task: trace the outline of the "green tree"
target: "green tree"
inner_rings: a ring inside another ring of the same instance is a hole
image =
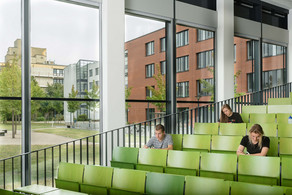
[[[243,92],[237,92],[237,86],[238,88],[237,79],[241,73],[241,70],[239,70],[235,73],[234,78],[234,97],[239,97],[245,95],[245,93]]]
[[[211,96],[210,100],[213,101],[214,99],[214,84],[211,83],[203,79],[199,79],[199,81],[202,85],[203,86],[201,90],[203,93],[210,94]],[[207,67],[207,70],[212,73],[213,76],[214,74],[214,69],[210,67]]]
[[[155,79],[156,83],[156,87],[148,86],[146,87],[152,92],[152,96],[150,97],[146,97],[147,100],[166,100],[166,92],[165,77],[161,74],[160,69],[160,67],[157,63],[156,68],[156,74],[152,77]],[[165,103],[155,102],[154,101],[153,105],[155,105],[157,109],[161,112],[165,111]]]
[[[38,83],[34,77],[32,75],[31,80],[31,97],[45,97],[45,93],[43,89],[38,85]],[[38,113],[39,113],[39,111],[41,107],[41,102],[39,101],[31,100],[31,112],[32,118],[36,118]]]
[[[86,94],[85,98],[88,99],[99,99],[99,89],[98,85],[96,85],[94,80],[93,79],[92,90],[90,91],[85,90]],[[99,102],[97,101],[89,101],[91,102],[86,102],[87,108],[89,110],[93,112],[93,120],[95,120],[96,107],[97,109],[99,106]],[[94,124],[94,129],[95,127],[95,122]]]
[[[70,121],[71,121],[71,125],[73,126],[72,119],[74,114],[80,107],[81,103],[77,101],[69,101],[67,102],[68,106],[68,112],[72,113],[71,114]],[[78,91],[74,89],[74,85],[72,85],[71,93],[69,93],[69,98],[76,98],[78,94]]]
[[[131,93],[132,87],[125,87],[125,98],[126,100],[130,97]],[[127,102],[126,101],[125,107],[126,111],[132,106]]]

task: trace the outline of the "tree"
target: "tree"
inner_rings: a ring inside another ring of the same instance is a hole
[[[237,92],[237,86],[238,88],[237,79],[241,73],[241,70],[239,70],[235,73],[234,78],[234,97],[239,97],[245,95],[245,93],[243,92]]]
[[[152,96],[150,97],[146,97],[147,100],[166,100],[166,90],[165,79],[163,75],[161,74],[160,70],[160,66],[158,65],[156,65],[156,74],[152,77],[155,79],[156,83],[156,88],[151,86],[147,86],[148,89],[152,92]],[[165,111],[165,103],[157,102],[153,102],[152,104],[156,106],[159,111],[161,112]]]
[[[45,97],[45,93],[43,89],[38,85],[38,83],[34,77],[32,75],[31,80],[31,97]],[[37,113],[39,112],[41,106],[41,102],[39,101],[31,100],[31,114],[32,116],[37,117]]]
[[[126,100],[130,97],[131,93],[132,87],[125,87],[125,100]],[[131,104],[127,102],[125,102],[125,106],[126,118],[127,124],[128,122],[128,111],[131,106]]]
[[[68,113],[69,111],[71,113],[70,122],[71,120],[71,124],[73,127],[72,118],[73,117],[75,112],[80,108],[81,103],[77,101],[69,101],[67,102],[68,106]],[[69,98],[76,98],[78,94],[78,91],[74,89],[74,85],[72,85],[71,93],[69,93]]]
[[[199,79],[200,84],[202,84],[203,88],[202,86],[201,92],[208,94],[212,95],[211,96],[211,98],[210,98],[212,102],[214,99],[214,84],[211,83],[203,79]],[[213,76],[214,74],[214,70],[212,68],[208,67],[207,66],[207,70],[212,73]]]
[[[92,90],[90,91],[85,90],[86,95],[85,98],[88,99],[99,99],[99,89],[98,85],[96,85],[94,80],[93,79]],[[93,118],[95,121],[95,116],[96,108],[100,107],[99,106],[99,102],[97,101],[88,101],[90,102],[86,102],[87,108],[88,109],[91,111],[93,111]],[[94,124],[94,129],[95,127],[95,122]]]

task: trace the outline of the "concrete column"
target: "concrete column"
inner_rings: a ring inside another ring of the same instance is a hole
[[[216,101],[220,101],[234,97],[234,62],[233,58],[234,48],[233,50],[234,44],[234,0],[217,0],[217,28],[215,49],[216,53],[216,63],[215,67],[216,67],[215,73],[216,85]]]
[[[101,94],[101,114],[100,114],[102,122],[101,129],[104,132],[125,126],[125,81],[124,58],[124,45],[125,29],[124,0],[103,0],[102,5],[102,16],[101,25],[102,33],[101,76],[102,83]],[[107,136],[107,151],[103,148],[103,158],[104,156],[103,162],[108,162],[111,156],[111,136],[110,132]],[[116,143],[116,137],[113,138],[114,142],[113,146],[115,147]],[[105,136],[103,139],[103,147],[105,146]],[[107,159],[105,158],[104,154],[107,154]]]
[[[287,82],[292,82],[292,9],[289,10],[288,21],[289,38],[289,40],[287,54],[288,58],[286,59],[288,60],[287,67]]]

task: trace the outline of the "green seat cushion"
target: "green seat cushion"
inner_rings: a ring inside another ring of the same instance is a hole
[[[201,169],[200,173],[200,177],[215,178],[222,179],[230,181],[234,181],[235,179],[235,175],[231,173],[224,173],[218,172],[202,171]]]
[[[105,187],[101,187],[90,185],[85,184],[81,184],[80,187],[80,192],[81,192],[94,195],[107,195],[107,188]]]
[[[133,192],[122,190],[112,188],[110,189],[109,190],[109,195],[137,195],[142,193],[134,192]]]
[[[151,165],[137,164],[136,167],[137,170],[141,170],[145,171],[156,172],[163,173],[164,167],[160,166]]]
[[[282,188],[278,186],[272,186],[255,184],[249,183],[238,182],[235,182],[231,183],[231,194],[238,195],[246,195],[250,194],[265,195],[283,195],[284,191],[283,188]]]
[[[111,167],[122,168],[131,169],[135,169],[135,164],[131,163],[124,162],[112,161],[111,162]]]
[[[68,190],[72,191],[76,191],[76,192],[80,191],[80,184],[77,182],[68,181],[57,179],[55,179],[56,187],[56,188]]]
[[[165,173],[171,174],[182,175],[187,175],[196,176],[197,174],[197,170],[193,169],[178,168],[174,167],[166,167],[165,169]]]

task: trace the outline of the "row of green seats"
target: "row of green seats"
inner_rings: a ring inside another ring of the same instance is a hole
[[[0,194],[3,195],[22,195],[19,193],[15,192],[3,189],[0,189]]]
[[[67,189],[73,191],[77,190],[72,186],[78,185],[80,186],[79,190],[82,192],[95,195],[96,194],[124,195],[141,194],[174,194],[178,195],[199,194],[216,194],[225,195],[234,194],[238,195],[243,194],[256,194],[291,195],[291,188],[287,187],[273,186],[254,184],[249,183],[224,181],[223,179],[219,179],[191,176],[184,176],[172,174],[166,174],[136,170],[114,168],[110,167],[105,167],[90,165],[86,165],[66,163],[60,163],[58,178],[59,181],[67,182],[68,186],[59,186],[59,182],[56,182],[56,187],[63,189]]]
[[[272,113],[249,113],[243,112],[240,114],[242,118],[245,123],[280,123],[287,124],[289,116],[292,116],[292,112],[291,114],[292,109],[292,107],[290,110],[289,108],[289,113],[276,113],[278,114]]]
[[[113,157],[111,162],[111,166],[114,167],[134,169],[149,171],[153,172],[168,173],[182,175],[188,175],[219,178],[232,181],[238,180],[238,181],[258,183],[262,184],[279,185],[280,183],[280,157],[265,157],[244,155],[238,156],[235,154],[207,153],[202,153],[191,151],[187,151],[161,150],[136,148],[116,147],[113,151]],[[292,158],[286,157],[282,157],[282,185],[288,186],[292,186],[292,170],[288,168],[292,163]]]
[[[268,98],[268,105],[292,105],[292,97],[288,98]]]
[[[220,123],[220,126],[218,126],[218,123],[195,123],[194,128],[194,134],[221,135],[239,135],[243,136],[247,134],[249,130],[255,123]],[[282,123],[276,124],[278,123],[263,123],[257,122],[258,125],[259,123],[262,127],[266,136],[278,137],[292,137],[292,124]]]

